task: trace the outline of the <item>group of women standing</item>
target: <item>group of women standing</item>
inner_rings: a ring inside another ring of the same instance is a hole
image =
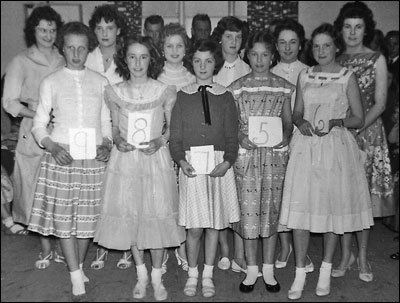
[[[356,259],[360,268],[360,279],[369,283],[374,278],[367,256],[369,230],[374,224],[373,217],[393,215],[393,190],[387,144],[380,115],[384,111],[386,96],[386,63],[383,56],[366,47],[375,23],[370,10],[363,2],[345,3],[334,24],[321,24],[311,35],[313,56],[318,64],[309,68],[297,60],[304,38],[303,26],[292,20],[282,20],[273,34],[267,31],[254,31],[247,37],[245,23],[234,17],[223,17],[209,39],[197,41],[191,48],[183,27],[178,24],[166,25],[162,38],[162,61],[151,38],[127,35],[116,11],[108,5],[96,8],[88,27],[78,22],[71,22],[61,27],[61,17],[49,7],[37,7],[27,20],[25,32],[29,49],[13,59],[7,70],[4,92],[4,108],[14,116],[23,116],[13,177],[16,185],[14,201],[14,220],[41,234],[42,246],[38,268],[46,268],[54,258],[48,236],[60,238],[62,253],[70,273],[73,299],[80,300],[86,294],[85,285],[89,280],[82,269],[90,238],[100,245],[91,268],[102,269],[107,256],[107,248],[125,251],[117,266],[127,269],[135,261],[137,278],[132,297],[139,299],[145,298],[150,278],[156,301],[169,298],[161,276],[167,270],[164,249],[175,246],[177,259],[189,274],[183,290],[186,296],[196,296],[199,276],[198,263],[201,236],[205,231],[205,258],[201,281],[203,297],[216,295],[213,274],[218,242],[222,248],[218,268],[245,272],[246,276],[238,288],[243,292],[252,292],[258,277],[262,276],[268,292],[278,292],[281,288],[273,269],[285,267],[292,249],[289,233],[292,229],[296,264],[295,278],[288,292],[289,299],[300,299],[308,273],[315,269],[307,254],[310,232],[324,233],[324,253],[315,294],[321,297],[330,294],[330,277],[341,277]],[[272,147],[260,147],[249,136],[250,121],[255,117],[279,117],[282,124],[282,140]],[[94,150],[91,156],[71,157],[71,139],[77,131],[93,137]],[[212,168],[204,174],[197,174],[194,164],[196,147],[204,148],[212,146]],[[229,227],[235,230],[234,259],[230,262],[225,231]],[[332,269],[334,250],[341,236],[342,257],[338,268]],[[358,236],[358,254],[356,258],[350,250],[353,231]],[[144,259],[145,249],[150,249],[152,270],[149,278]],[[262,239],[262,271],[257,264],[258,238]],[[277,261],[274,254],[279,231],[282,248]],[[178,179],[172,159],[180,166]],[[278,49],[278,64],[271,69]],[[246,44],[243,60],[238,54]]]

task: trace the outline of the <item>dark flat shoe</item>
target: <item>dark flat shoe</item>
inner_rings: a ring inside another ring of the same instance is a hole
[[[264,283],[268,292],[270,292],[275,293],[280,291],[280,285],[278,281],[277,280],[277,284],[273,285],[269,284],[264,281]],[[274,276],[275,280],[277,279]]]
[[[252,285],[246,285],[242,283],[244,282],[241,282],[239,288],[240,291],[244,293],[248,293],[252,291],[253,291],[255,284],[255,283]]]

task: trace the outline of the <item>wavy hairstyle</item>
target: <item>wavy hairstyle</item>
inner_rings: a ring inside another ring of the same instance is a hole
[[[214,29],[211,35],[211,39],[219,43],[220,42],[225,31],[242,32],[242,42],[240,48],[241,51],[245,46],[247,40],[248,34],[248,26],[247,22],[241,20],[236,17],[232,16],[222,17]]]
[[[329,23],[323,23],[315,29],[313,31],[311,35],[311,44],[310,51],[312,54],[312,46],[314,37],[319,34],[325,34],[331,37],[332,38],[334,43],[338,50],[337,54],[336,52],[336,57],[340,56],[343,51],[344,51],[345,47],[345,45],[342,36],[338,30],[337,31],[336,27]]]
[[[220,44],[213,40],[209,39],[200,39],[194,44],[189,54],[188,58],[189,66],[188,64],[188,69],[191,73],[195,75],[195,73],[193,67],[193,57],[194,55],[197,51],[201,52],[205,52],[209,51],[213,56],[216,62],[213,74],[214,75],[218,74],[218,73],[223,66],[224,64],[224,60],[221,47]]]
[[[353,2],[349,2],[344,5],[341,9],[338,16],[334,22],[334,26],[339,33],[343,32],[342,31],[345,19],[354,18],[359,18],[364,20],[365,26],[365,35],[363,39],[363,44],[366,46],[370,44],[373,39],[376,23],[373,18],[373,13],[371,9],[364,3],[360,1],[355,1]]]
[[[96,27],[96,25],[100,23],[103,18],[106,23],[112,22],[114,21],[117,27],[120,31],[119,37],[121,37],[125,35],[127,29],[125,17],[120,13],[114,5],[102,5],[97,7],[96,7],[89,21],[89,27],[94,31]]]
[[[115,62],[117,66],[116,71],[126,80],[130,80],[130,72],[128,66],[126,62],[126,58],[128,49],[131,45],[137,43],[142,45],[146,47],[149,51],[150,57],[150,61],[147,73],[147,76],[156,80],[162,70],[163,65],[163,61],[159,54],[155,45],[152,38],[150,37],[138,35],[129,35],[124,37],[121,48],[118,51],[115,57]]]
[[[57,13],[54,9],[47,5],[45,6],[39,6],[35,8],[27,19],[26,19],[24,31],[25,40],[27,47],[31,47],[32,45],[36,44],[36,38],[35,34],[36,26],[43,20],[51,22],[55,22],[57,30],[57,36],[59,35],[61,27],[63,26],[63,22],[59,13]]]

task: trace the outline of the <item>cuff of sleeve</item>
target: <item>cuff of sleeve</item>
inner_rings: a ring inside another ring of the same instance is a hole
[[[234,157],[231,155],[224,155],[224,161],[228,161],[231,167],[232,167],[235,161],[235,157]]]
[[[14,117],[18,117],[18,116],[21,111],[21,110],[24,106],[21,104],[17,102],[10,102],[6,108],[7,108],[6,111]]]
[[[40,140],[37,141],[39,146],[44,149],[45,147],[41,144],[42,140],[46,138],[46,137],[50,137],[50,135],[46,135],[42,137],[41,136]]]

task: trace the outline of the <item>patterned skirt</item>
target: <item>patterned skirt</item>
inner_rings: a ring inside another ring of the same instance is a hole
[[[78,238],[93,238],[97,221],[100,215],[101,191],[103,182],[103,178],[106,168],[106,163],[95,160],[74,160],[71,164],[64,166],[58,165],[50,153],[46,152],[43,156],[36,188],[32,210],[28,229],[46,236],[51,235],[62,238],[70,238],[72,235]]]
[[[234,230],[245,239],[255,239],[259,237],[268,237],[276,233],[278,229],[284,179],[288,160],[288,152],[274,150],[271,148],[262,147],[254,150],[245,150],[239,153],[238,157],[234,166],[235,170],[237,188],[241,212],[240,222],[234,224]]]
[[[240,213],[233,169],[229,168],[224,177],[213,178],[208,175],[197,175],[196,177],[190,178],[185,175],[180,170],[179,181],[180,186],[179,191],[179,217],[178,224],[183,226],[187,229],[196,228],[211,228],[219,230],[231,227],[231,223],[239,221],[240,217]],[[215,151],[215,165],[224,162],[223,158],[224,152],[220,151]]]

